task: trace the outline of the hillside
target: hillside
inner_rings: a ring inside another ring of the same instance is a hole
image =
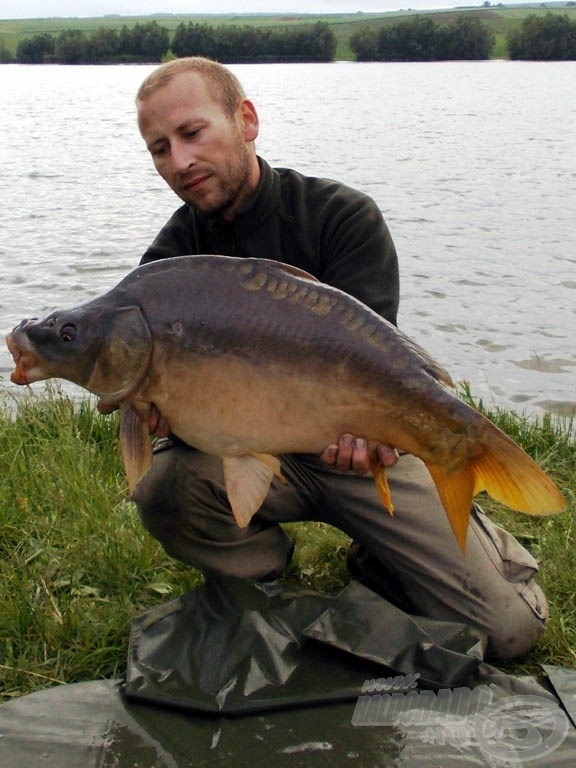
[[[264,26],[280,28],[290,28],[319,21],[327,22],[339,41],[335,59],[345,60],[354,58],[349,46],[350,35],[363,28],[393,24],[414,15],[433,16],[436,23],[450,23],[458,16],[464,14],[477,17],[488,25],[496,40],[493,57],[502,58],[506,56],[505,38],[513,29],[518,28],[527,15],[551,13],[565,14],[576,20],[576,8],[574,4],[561,6],[555,3],[543,4],[537,7],[529,5],[512,7],[496,6],[429,11],[403,11],[383,13],[367,13],[318,15],[310,14],[286,14],[282,15],[266,14],[191,14],[187,15],[159,14],[143,16],[126,16],[112,15],[90,18],[53,18],[10,20],[0,20],[0,39],[10,51],[15,52],[19,40],[43,33],[57,35],[62,29],[78,29],[87,32],[100,28],[120,29],[125,25],[129,27],[154,21],[172,33],[182,23],[197,23],[212,26]]]

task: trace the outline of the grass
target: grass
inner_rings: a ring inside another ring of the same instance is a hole
[[[201,574],[170,559],[143,529],[129,500],[118,453],[116,416],[103,417],[96,413],[93,401],[74,402],[54,388],[41,397],[30,396],[16,404],[7,397],[0,403],[0,438],[3,449],[0,460],[0,698],[7,699],[58,683],[119,676],[124,669],[131,620],[138,614],[201,583]],[[576,667],[576,550],[574,539],[576,512],[576,447],[573,422],[546,415],[539,421],[498,409],[487,413],[529,451],[557,480],[569,499],[570,509],[566,514],[549,518],[532,518],[507,514],[491,503],[484,506],[521,539],[542,562],[540,581],[549,596],[552,613],[550,627],[532,654],[508,669],[533,672],[541,662]],[[286,526],[296,542],[296,555],[284,580],[326,592],[334,592],[347,583],[346,558],[348,539],[334,528],[310,523]]]
[[[313,14],[188,14],[184,15],[164,14],[141,16],[120,16],[112,15],[88,18],[49,18],[5,20],[0,19],[0,39],[13,54],[16,50],[18,43],[23,39],[44,33],[55,35],[65,29],[78,29],[88,33],[99,28],[120,29],[125,25],[130,27],[155,21],[172,35],[181,23],[197,23],[212,26],[250,26],[286,28],[323,21],[329,24],[337,39],[336,60],[350,60],[354,58],[349,45],[350,35],[364,28],[372,28],[397,23],[415,15],[426,16],[431,15],[437,24],[447,24],[453,22],[456,17],[464,14],[480,18],[490,29],[495,36],[494,59],[507,57],[506,38],[511,31],[520,27],[524,18],[533,14],[558,13],[576,20],[576,6],[548,7],[544,4],[537,8],[533,6],[462,8],[451,10],[414,11],[410,10],[382,13],[361,13],[317,15]]]

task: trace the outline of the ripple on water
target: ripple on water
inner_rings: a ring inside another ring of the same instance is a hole
[[[492,340],[488,339],[480,339],[476,341],[476,344],[484,349],[489,352],[501,352],[507,349],[513,348],[511,344],[501,344],[497,343]]]
[[[515,366],[525,369],[551,374],[563,374],[569,372],[570,368],[576,367],[576,360],[572,360],[559,358],[547,358],[536,355],[528,360],[512,361]]]

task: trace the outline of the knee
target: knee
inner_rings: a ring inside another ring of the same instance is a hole
[[[524,655],[532,649],[546,628],[548,617],[548,604],[544,593],[538,584],[533,580],[522,586],[518,593],[492,614],[488,619],[485,627],[488,637],[488,643],[486,651],[486,658],[495,661],[503,661]]]

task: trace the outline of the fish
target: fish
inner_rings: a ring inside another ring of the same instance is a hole
[[[421,458],[430,473],[458,544],[464,550],[473,497],[483,491],[515,511],[541,515],[563,511],[567,503],[554,481],[517,444],[486,417],[458,396],[449,373],[409,336],[355,298],[297,268],[273,260],[212,255],[192,255],[164,259],[137,267],[108,292],[75,308],[54,311],[44,319],[25,319],[5,339],[15,364],[10,381],[22,385],[53,377],[71,381],[98,397],[100,410],[120,408],[120,443],[130,493],[152,465],[152,447],[148,424],[159,414],[173,435],[199,450],[222,458],[227,495],[238,526],[246,526],[260,507],[275,476],[281,477],[279,457],[284,454],[319,454],[345,432],[367,439],[371,472],[384,507],[393,515],[394,505],[385,469],[378,460],[377,445],[384,443]]]

